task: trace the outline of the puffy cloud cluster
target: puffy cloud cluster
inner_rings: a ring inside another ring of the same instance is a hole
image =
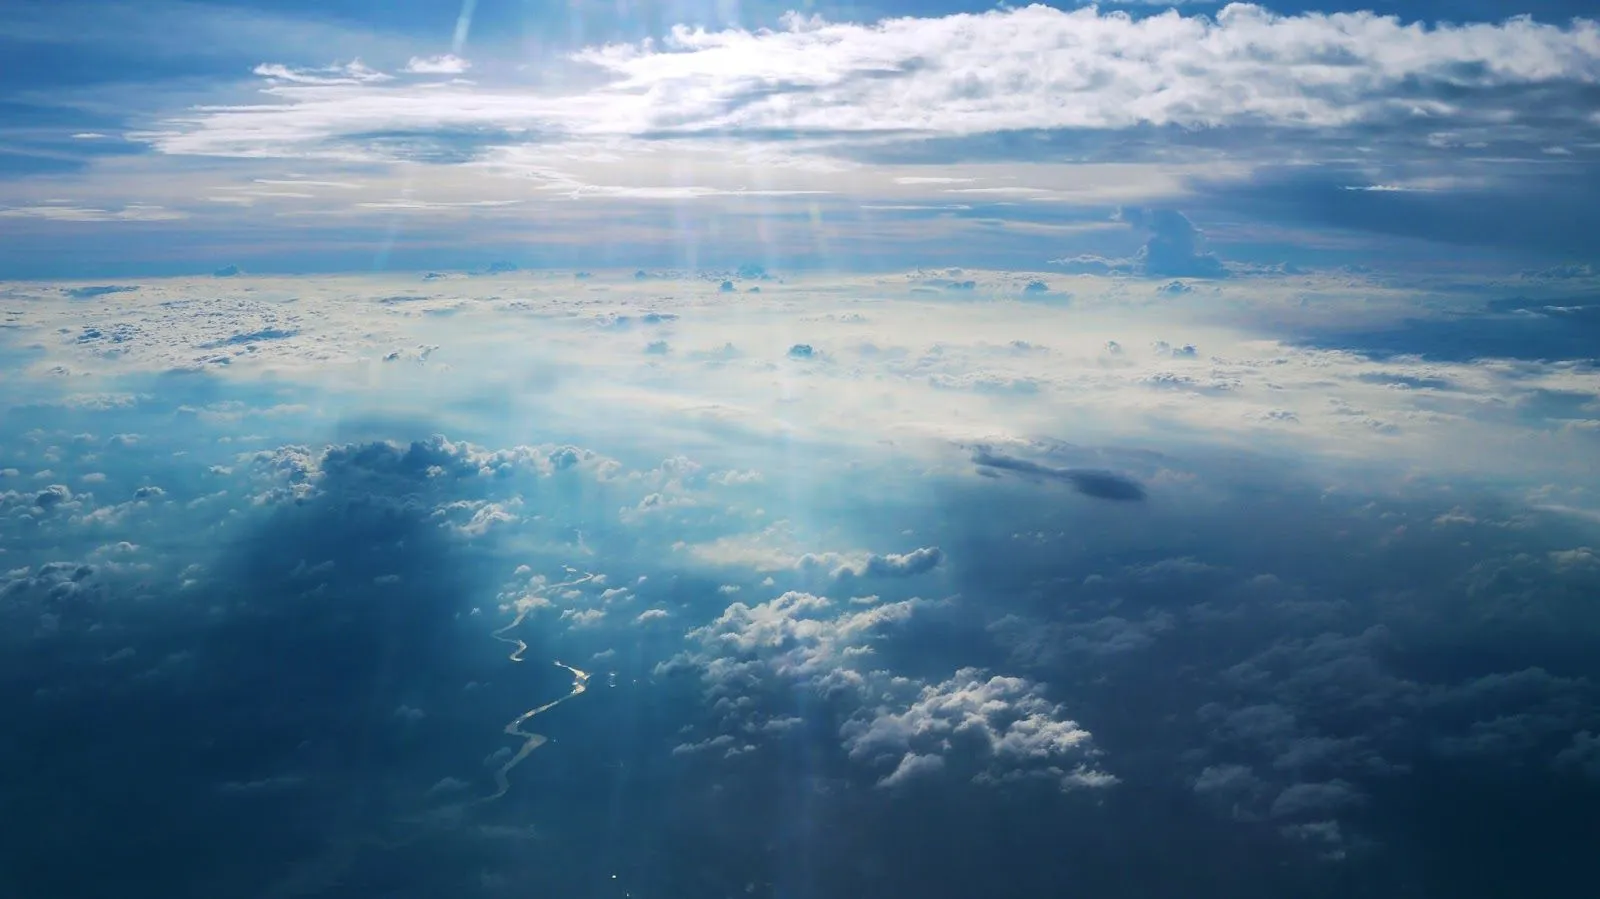
[[[980,782],[1000,783],[1041,777],[1065,789],[1113,784],[1116,779],[1095,768],[1091,735],[1068,717],[1064,708],[1046,697],[1043,685],[1023,678],[994,676],[975,668],[965,668],[937,683],[898,675],[876,666],[874,645],[891,638],[923,602],[917,599],[840,609],[829,598],[793,591],[759,604],[732,603],[712,623],[690,631],[687,637],[700,647],[658,667],[658,673],[687,668],[699,672],[716,709],[723,715],[720,733],[708,740],[747,752],[772,733],[774,719],[751,699],[791,683],[844,706],[840,744],[850,759],[879,770],[878,785],[889,788],[945,769]],[[712,743],[686,744],[694,750]]]
[[[784,678],[814,682],[824,687],[855,682],[859,674],[851,672],[849,662],[871,654],[871,643],[887,630],[909,618],[919,601],[909,600],[829,615],[836,605],[830,598],[792,590],[776,598],[753,606],[742,602],[732,603],[711,623],[690,631],[687,638],[703,647],[703,653],[680,656],[673,664],[695,664],[704,668],[709,687],[717,695],[740,692],[740,681],[747,683],[771,673]]]
[[[474,518],[504,518],[505,510],[473,504],[459,494],[473,491],[473,482],[505,481],[519,476],[548,477],[567,470],[587,469],[600,478],[617,471],[617,463],[588,450],[570,446],[518,446],[507,449],[491,450],[436,435],[428,439],[403,444],[389,441],[336,445],[315,449],[304,446],[285,446],[245,456],[253,469],[269,478],[270,490],[258,496],[257,501],[303,500],[322,490],[333,490],[345,495],[359,494],[375,486],[405,486],[405,497],[420,489],[453,498],[450,508],[470,510]]]
[[[834,553],[802,555],[794,565],[800,571],[825,570],[834,580],[846,580],[858,578],[909,578],[931,571],[943,561],[945,554],[937,547],[922,547],[907,553],[881,555],[874,553],[852,557]]]
[[[1590,735],[1600,726],[1600,672],[1580,649],[1600,634],[1600,622],[1583,598],[1600,585],[1581,538],[1592,528],[1572,519],[1517,511],[1490,497],[1462,507],[1453,491],[1358,496],[1312,489],[1293,501],[1291,482],[1274,477],[1270,500],[1244,487],[1250,511],[1215,535],[1194,538],[1192,554],[1154,556],[1173,547],[1169,537],[1097,536],[1018,525],[1007,541],[979,537],[980,545],[1007,562],[965,572],[958,585],[1009,597],[989,600],[988,629],[1011,653],[1013,671],[1076,685],[1073,710],[1111,750],[1123,782],[1181,779],[1212,813],[1245,828],[1277,835],[1329,861],[1407,839],[1394,803],[1433,778],[1450,784],[1464,816],[1491,816],[1508,791],[1553,796],[1588,776]],[[1180,522],[1206,520],[1170,507],[1147,507],[1136,526],[1151,534],[1196,533]],[[1309,563],[1300,554],[1335,553],[1362,546],[1363,562]],[[1128,760],[1119,749],[1131,740],[1148,749],[1145,759]],[[1059,517],[1040,511],[1024,517],[1059,524]],[[1122,552],[1129,544],[1144,547],[1131,562]],[[1185,671],[1184,686],[1172,686],[1173,671]]]
[[[1064,789],[1082,786],[1104,786],[1115,783],[1115,778],[1090,767],[1090,734],[1065,716],[1065,708],[1043,696],[1043,686],[1022,678],[995,676],[967,667],[941,683],[921,685],[913,700],[906,706],[884,704],[858,714],[844,725],[845,744],[852,759],[893,763],[893,770],[882,778],[880,785],[891,786],[946,767],[944,759],[955,746],[966,744],[979,769],[979,780],[1002,781],[1040,776],[1057,781]]]

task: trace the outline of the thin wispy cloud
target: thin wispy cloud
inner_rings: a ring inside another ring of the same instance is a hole
[[[107,209],[75,205],[36,205],[38,206],[0,207],[0,217],[36,219],[63,222],[145,222],[168,221],[186,218],[186,213],[151,205],[131,205],[116,209]]]

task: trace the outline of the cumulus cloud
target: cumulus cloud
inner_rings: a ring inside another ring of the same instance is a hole
[[[1147,275],[1207,278],[1227,277],[1227,270],[1215,256],[1200,249],[1201,233],[1183,213],[1169,209],[1157,209],[1148,211],[1124,209],[1123,218],[1136,228],[1147,228],[1151,235],[1136,259],[1140,267]]]
[[[1091,735],[1066,716],[1063,708],[1045,698],[1041,685],[1019,678],[994,676],[969,667],[940,683],[922,685],[908,705],[884,704],[860,712],[844,725],[845,746],[852,758],[869,761],[893,760],[894,768],[879,784],[887,786],[944,766],[942,760],[953,754],[963,755],[962,764],[974,767],[979,780],[1004,780],[1039,776],[1054,780],[1064,789],[1115,784],[1115,778],[1093,769]]]
[[[828,569],[831,577],[840,580],[854,578],[907,578],[930,572],[944,560],[944,554],[939,547],[923,547],[907,553],[882,555],[868,554],[864,558],[841,560],[836,554],[815,555],[811,554],[803,555],[795,565],[802,570],[822,568]]]
[[[765,670],[794,679],[829,681],[848,675],[838,666],[871,653],[870,644],[887,630],[909,618],[918,603],[912,600],[880,605],[867,609],[835,614],[832,599],[792,590],[766,602],[750,605],[739,601],[728,606],[715,620],[689,632],[688,637],[705,648],[705,653],[680,657],[679,662],[701,665],[713,682],[729,676],[737,679]]]
[[[1183,212],[1168,208],[1146,209],[1137,207],[1125,207],[1119,211],[1117,219],[1149,237],[1134,256],[1122,260],[1094,255],[1080,255],[1052,260],[1051,264],[1071,274],[1106,275],[1136,275],[1152,277],[1225,278],[1231,273],[1219,258],[1203,249],[1203,234]],[[1177,296],[1192,292],[1193,287],[1180,281],[1171,281],[1159,290],[1169,296]]]
[[[1096,768],[1091,736],[1045,696],[1043,685],[1024,678],[996,676],[975,668],[961,669],[948,679],[934,682],[898,675],[876,667],[874,645],[891,637],[922,603],[912,600],[841,609],[829,598],[793,591],[761,604],[733,603],[713,622],[688,634],[699,647],[658,668],[658,674],[685,667],[699,671],[714,706],[732,714],[722,725],[746,733],[767,733],[770,721],[754,715],[749,698],[786,681],[855,707],[840,729],[841,748],[854,761],[884,771],[877,780],[881,787],[900,786],[951,769],[960,776],[991,784],[1040,777],[1066,789],[1114,784],[1115,778]]]
[[[879,780],[878,785],[882,787],[892,787],[923,776],[934,774],[943,770],[945,766],[944,758],[939,755],[920,755],[908,752],[900,760],[894,770]]]

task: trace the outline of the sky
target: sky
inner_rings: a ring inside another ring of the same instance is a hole
[[[1145,236],[1119,226],[1119,207],[1156,206],[1184,213],[1224,257],[1248,264],[1377,264],[1394,269],[1535,269],[1594,260],[1596,26],[1560,4],[1510,9],[1460,3],[1373,9],[1222,5],[767,7],[735,4],[538,4],[500,0],[255,4],[236,2],[13,4],[0,31],[7,59],[0,138],[0,275],[202,274],[227,265],[268,273],[477,267],[499,261],[538,266],[739,266],[872,270],[936,264],[1029,268],[1066,256],[1131,254]]]
[[[1600,875],[1600,350],[1600,28],[1577,3],[1031,6],[461,2],[0,2],[0,712],[1,898],[568,897],[667,899],[879,897],[1581,897]]]

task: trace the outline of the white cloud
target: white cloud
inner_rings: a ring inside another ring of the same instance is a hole
[[[792,276],[730,306],[709,282],[677,281],[669,298],[653,283],[601,272],[574,292],[569,281],[519,277],[514,296],[467,280],[422,282],[413,277],[235,279],[221,292],[213,279],[148,279],[109,302],[52,301],[21,304],[7,324],[42,353],[27,370],[38,377],[57,369],[97,376],[203,369],[245,377],[267,369],[318,389],[338,383],[431,398],[441,407],[495,390],[524,418],[620,440],[637,438],[637,428],[714,428],[764,441],[783,434],[810,444],[872,449],[887,440],[926,463],[974,471],[973,455],[952,445],[988,445],[991,458],[1031,463],[1004,473],[1040,477],[1126,468],[1121,458],[1048,459],[1027,441],[1070,420],[1080,440],[1150,443],[1218,439],[1217,424],[1312,462],[1428,466],[1429,470],[1489,472],[1530,488],[1576,476],[1591,465],[1593,435],[1535,415],[1543,396],[1600,394],[1600,374],[1585,366],[1562,362],[1377,360],[1261,336],[1265,320],[1301,336],[1442,320],[1456,285],[1437,294],[1344,275],[1235,277],[1218,283],[1202,303],[1133,289],[1117,278],[1060,277],[1072,305],[1060,308],[987,295],[981,284],[1024,280],[1004,273],[968,271],[959,276],[981,287],[948,296],[911,293],[927,275],[870,277]],[[730,448],[719,458],[707,456],[691,497],[652,483],[617,499],[633,507],[652,492],[697,503],[670,507],[671,516],[714,514],[718,504],[699,491],[739,491],[744,527],[685,533],[685,552],[708,564],[790,572],[808,551],[826,560],[825,570],[868,570],[873,546],[857,548],[748,517],[784,461]],[[595,326],[600,316],[641,316],[672,314],[673,356],[644,357],[637,332]],[[605,468],[611,461],[550,445],[483,463],[550,471],[568,463]],[[1003,395],[935,387],[971,378],[973,372],[1035,384],[1032,393]],[[835,359],[797,372],[777,368],[797,337],[828,348]],[[384,354],[418,346],[415,365],[381,365]],[[1015,341],[1050,334],[1048,351],[1018,352]],[[1546,496],[1540,504],[1586,508],[1587,496]],[[703,354],[731,343],[740,351],[732,358]],[[548,388],[507,389],[525,378]],[[1159,471],[1129,471],[1143,483]],[[746,473],[768,470],[765,484]],[[539,321],[534,337],[522,325]]]
[[[831,614],[835,605],[829,598],[792,590],[766,602],[751,605],[741,602],[732,603],[711,623],[688,632],[689,639],[705,648],[705,655],[685,659],[705,663],[710,671],[731,670],[732,660],[755,662],[784,677],[827,679],[844,660],[865,655],[873,638],[889,627],[910,618],[917,601],[886,604],[862,611]]]
[[[1495,24],[1416,26],[1370,12],[1282,15],[1236,3],[1211,16],[1168,13],[1140,18],[1091,8],[1066,11],[1040,6],[937,17],[901,17],[872,24],[836,23],[790,14],[780,29],[706,31],[677,26],[664,41],[592,47],[574,53],[573,61],[599,69],[599,85],[562,91],[468,84],[422,86],[397,80],[357,62],[315,70],[261,65],[271,103],[204,107],[138,137],[169,153],[356,158],[390,152],[358,136],[381,132],[436,133],[454,140],[469,129],[484,135],[466,148],[470,157],[487,147],[534,149],[567,140],[606,141],[668,131],[683,134],[728,133],[836,136],[900,130],[947,136],[1039,129],[1124,129],[1143,125],[1195,127],[1266,125],[1300,130],[1425,121],[1436,132],[1487,122],[1506,128],[1529,115],[1510,88],[1526,85],[1581,85],[1600,80],[1600,31],[1588,20],[1559,26],[1518,19]],[[971,180],[957,171],[898,177],[901,187],[938,188]],[[465,69],[466,60],[445,56],[412,59],[408,71],[446,75]],[[1584,115],[1546,104],[1540,128],[1586,128]],[[959,188],[1048,194],[1047,185],[1011,183]],[[616,186],[629,197],[690,185]],[[611,146],[642,161],[656,152],[642,145]],[[794,145],[801,156],[828,155],[827,144]]]
[[[141,222],[177,220],[187,218],[187,213],[158,206],[133,204],[114,210],[94,207],[71,205],[45,205],[0,207],[0,218],[30,218],[64,222]]]
[[[404,68],[405,72],[414,74],[447,75],[463,74],[471,68],[470,62],[460,57],[450,54],[428,57],[412,57]]]
[[[724,712],[723,730],[754,734],[772,732],[771,722],[752,716],[750,697],[777,680],[857,703],[840,730],[842,748],[856,762],[890,769],[879,779],[880,786],[897,786],[951,767],[980,782],[1000,782],[1024,778],[1045,778],[1065,789],[1113,784],[1116,779],[1095,768],[1090,734],[1064,715],[1064,708],[1046,698],[1041,684],[1022,678],[997,677],[970,667],[937,684],[897,675],[874,666],[873,644],[888,637],[922,605],[918,600],[842,609],[829,598],[793,591],[761,604],[732,603],[712,623],[688,632],[689,641],[699,647],[662,666],[657,673],[685,666],[700,671],[713,707]]]
[[[604,620],[607,614],[605,610],[599,609],[586,609],[582,610],[572,609],[566,609],[560,615],[560,620],[569,621],[575,627],[594,627]]]
[[[945,555],[938,547],[922,547],[907,553],[882,555],[870,554],[857,558],[843,558],[836,554],[829,553],[820,555],[806,554],[796,562],[796,567],[803,571],[812,569],[827,570],[833,579],[866,578],[900,578],[911,577],[931,571],[943,561]]]
[[[1372,12],[1279,16],[1254,5],[1233,4],[1211,18],[1169,13],[1137,19],[1089,8],[1066,12],[1043,6],[932,18],[898,18],[871,25],[831,23],[790,14],[783,30],[706,32],[679,26],[662,45],[619,45],[585,51],[578,56],[615,74],[611,127],[862,129],[910,129],[962,134],[1030,128],[1122,128],[1139,124],[1217,126],[1249,120],[1291,126],[1327,127],[1422,113],[1443,117],[1483,115],[1475,100],[1447,101],[1430,89],[1437,85],[1471,90],[1526,83],[1593,80],[1600,71],[1600,36],[1592,22],[1560,27],[1519,20],[1493,25],[1411,27]],[[761,96],[776,85],[788,88]]]
[[[901,759],[893,771],[879,780],[878,785],[882,787],[892,787],[923,776],[940,772],[946,767],[943,757],[938,755],[922,755],[907,753]]]
[[[1019,776],[1043,776],[1057,781],[1062,788],[1108,785],[1116,780],[1092,769],[1093,752],[1090,734],[1065,716],[1065,709],[1045,698],[1041,685],[1022,678],[991,676],[970,667],[941,683],[922,685],[908,705],[883,704],[855,715],[842,730],[850,757],[864,761],[895,760],[895,769],[880,783],[887,786],[929,769],[928,755],[943,757],[955,752],[974,755],[980,779],[1013,779]]]
[[[262,64],[255,67],[252,73],[272,81],[303,85],[319,85],[323,86],[340,85],[367,84],[391,80],[392,76],[372,69],[357,59],[347,63],[321,68],[293,68],[279,64]]]

